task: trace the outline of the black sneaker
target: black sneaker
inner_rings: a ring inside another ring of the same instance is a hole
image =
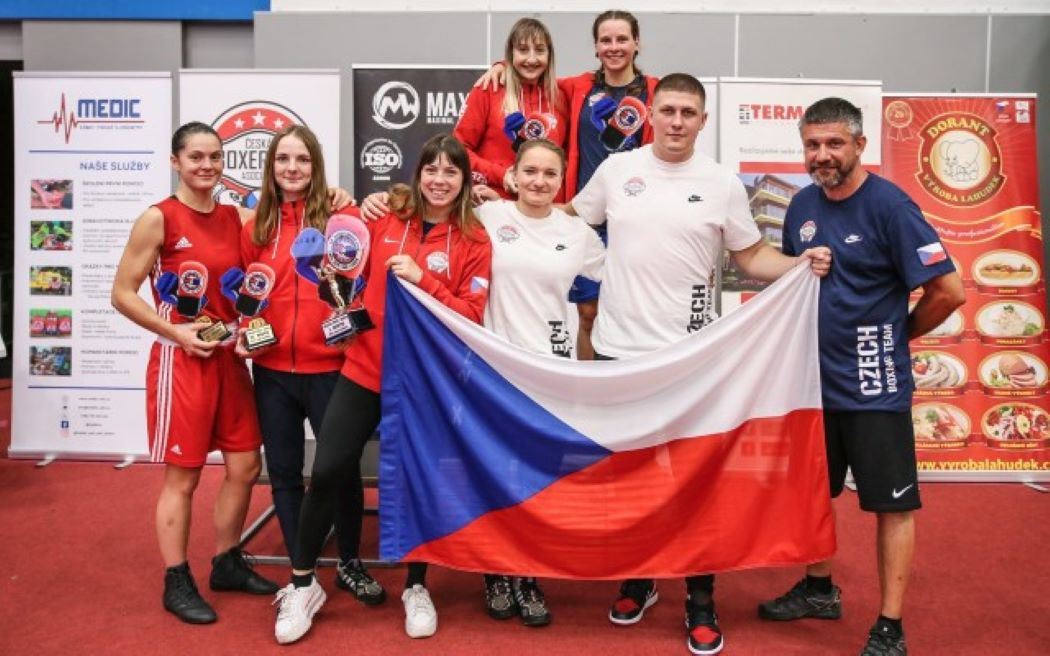
[[[724,641],[715,611],[713,602],[707,605],[694,604],[688,597],[685,603],[686,617],[685,622],[688,634],[687,647],[692,654],[707,656],[719,653],[724,648]]]
[[[501,620],[508,619],[518,614],[518,610],[511,581],[507,576],[485,574],[485,597],[487,612],[491,618]]]
[[[839,587],[833,585],[830,593],[821,593],[811,590],[804,578],[797,583],[785,594],[775,599],[760,603],[758,607],[758,613],[759,617],[766,620],[783,621],[795,620],[804,618],[833,619],[841,619],[841,591]]]
[[[384,588],[370,574],[359,559],[353,559],[344,564],[340,562],[337,567],[335,582],[338,587],[347,591],[360,601],[369,606],[381,604],[386,600],[386,594]]]
[[[243,552],[238,547],[234,547],[212,559],[212,569],[209,584],[212,591],[239,591],[259,595],[274,595],[280,588],[277,584],[257,574]]]
[[[907,651],[903,633],[898,631],[893,627],[882,621],[877,621],[869,633],[869,638],[860,656],[907,656]]]
[[[164,591],[162,599],[164,608],[178,617],[181,621],[192,624],[205,624],[214,623],[217,619],[217,615],[213,609],[200,595],[187,563],[166,569]]]
[[[526,626],[534,627],[545,626],[549,624],[552,618],[543,593],[534,578],[524,578],[519,581],[519,585],[515,593],[515,599],[518,607],[521,620]]]
[[[608,615],[610,622],[619,625],[631,625],[641,620],[646,610],[657,602],[659,598],[654,580],[649,579],[631,579],[622,583],[620,589],[620,595],[611,606]]]

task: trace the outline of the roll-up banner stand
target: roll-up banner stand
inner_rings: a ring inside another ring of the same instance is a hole
[[[422,145],[431,137],[442,132],[452,133],[464,109],[467,96],[475,82],[488,66],[386,65],[362,65],[353,65],[352,74],[353,85],[354,149],[355,165],[354,196],[360,198],[377,191],[386,191],[393,182],[410,183]]]
[[[15,253],[13,341],[13,416],[11,458],[53,457],[106,460],[148,457],[144,389],[146,361],[154,338],[116,312],[109,302],[114,273],[134,221],[148,206],[170,194],[168,151],[171,128],[171,75],[166,73],[64,73],[15,72],[15,150],[14,193]],[[139,293],[149,299],[147,286]]]
[[[748,193],[752,214],[765,241],[779,250],[781,246],[783,222],[788,204],[796,192],[811,182],[805,170],[798,122],[807,107],[815,101],[832,96],[844,98],[860,108],[864,116],[863,130],[869,142],[860,162],[869,170],[879,172],[881,162],[881,81],[834,80],[719,78],[720,133],[719,138],[720,161],[738,173]],[[722,312],[728,311],[764,287],[760,281],[748,279],[734,268],[727,254],[723,259],[721,287]]]
[[[213,194],[218,202],[254,208],[258,202],[266,154],[274,135],[290,125],[306,125],[315,134],[323,150],[326,180],[329,186],[339,186],[340,78],[338,69],[278,70],[254,69],[223,69],[219,70],[179,70],[180,105],[178,122],[200,121],[212,126],[222,138],[225,161],[223,175]],[[308,462],[312,462],[313,435],[308,422],[304,422],[308,441]],[[218,462],[216,452],[209,455],[209,463]]]
[[[888,94],[883,99],[883,173],[911,196],[938,233],[963,279],[967,302],[936,329],[911,344],[912,370],[917,386],[912,412],[920,477],[927,480],[1036,482],[1050,480],[1050,399],[1047,394],[1050,350],[1047,343],[1045,272],[1037,168],[1036,96],[1029,94],[958,95]]]

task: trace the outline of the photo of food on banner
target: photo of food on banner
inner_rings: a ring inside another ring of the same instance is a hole
[[[292,245],[292,254],[298,275],[317,286],[319,297],[332,308],[334,314],[323,322],[321,328],[327,345],[333,345],[347,340],[357,333],[375,328],[360,299],[366,282],[362,274],[368,260],[370,239],[367,227],[361,219],[355,216],[337,213],[328,218],[325,233],[313,228],[304,229]]]
[[[156,280],[155,287],[161,300],[172,305],[176,312],[188,320],[208,324],[197,333],[201,341],[220,342],[230,337],[232,333],[223,321],[215,319],[204,312],[209,300],[205,293],[209,277],[207,268],[200,262],[189,260],[181,263],[177,274],[169,271],[163,272]]]
[[[254,262],[248,266],[247,270],[242,270],[238,267],[232,267],[223,274],[220,280],[220,288],[224,296],[232,301],[242,320],[248,319],[247,325],[241,333],[243,347],[248,354],[276,344],[278,340],[271,324],[259,315],[269,306],[268,298],[275,286],[276,274],[272,267],[260,262]]]

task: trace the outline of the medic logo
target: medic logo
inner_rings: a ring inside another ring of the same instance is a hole
[[[261,185],[266,153],[274,135],[279,131],[293,124],[305,125],[304,120],[288,108],[270,101],[256,100],[235,105],[224,111],[212,124],[222,140],[224,155],[224,168],[222,178],[212,194],[217,202],[252,208],[258,203],[258,192]]]
[[[799,234],[801,243],[807,243],[812,241],[817,231],[816,223],[812,220],[808,220],[800,227]]]
[[[66,93],[62,92],[57,107],[50,118],[35,121],[40,125],[50,125],[56,134],[62,132],[65,144],[68,144],[74,131],[78,129],[90,131],[95,130],[132,129],[141,130],[144,123],[140,106],[142,101],[138,98],[126,97],[120,98],[98,97],[80,98],[70,102],[71,106],[67,109]],[[71,107],[75,102],[76,108]]]
[[[636,197],[645,191],[646,185],[643,179],[639,177],[631,177],[623,186],[624,193],[629,197]]]
[[[356,235],[348,230],[338,230],[329,236],[326,241],[326,249],[327,263],[335,269],[342,272],[350,271],[360,263],[362,251],[361,243]]]
[[[959,207],[976,206],[989,200],[1000,191],[1007,177],[1002,173],[1002,155],[996,139],[997,131],[980,116],[963,112],[949,112],[932,118],[921,128],[918,168],[915,176],[926,192],[944,204]]]
[[[516,241],[520,236],[519,231],[514,226],[508,225],[502,225],[497,231],[497,237],[500,242],[509,243]]]

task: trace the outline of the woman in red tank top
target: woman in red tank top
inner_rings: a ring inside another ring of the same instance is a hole
[[[156,529],[161,553],[166,566],[163,606],[184,622],[204,624],[216,621],[215,612],[199,594],[186,559],[192,501],[208,451],[222,450],[225,472],[214,512],[217,545],[209,583],[212,590],[235,590],[256,594],[273,594],[279,587],[254,572],[238,547],[252,489],[260,471],[260,436],[247,368],[233,352],[235,337],[203,338],[199,333],[207,324],[227,323],[235,334],[237,313],[219,290],[219,279],[229,266],[239,266],[240,208],[217,204],[212,195],[223,169],[223,149],[216,131],[197,121],[182,126],[173,134],[171,164],[179,179],[175,195],[147,209],[135,222],[115,276],[111,299],[115,308],[137,324],[156,334],[147,375],[147,410],[152,460],[166,462],[164,480],[156,511]],[[177,289],[155,292],[156,310],[137,294],[148,275],[158,282],[164,273],[179,274]],[[171,293],[181,296],[178,304],[169,303]],[[194,301],[207,296],[207,303]]]

